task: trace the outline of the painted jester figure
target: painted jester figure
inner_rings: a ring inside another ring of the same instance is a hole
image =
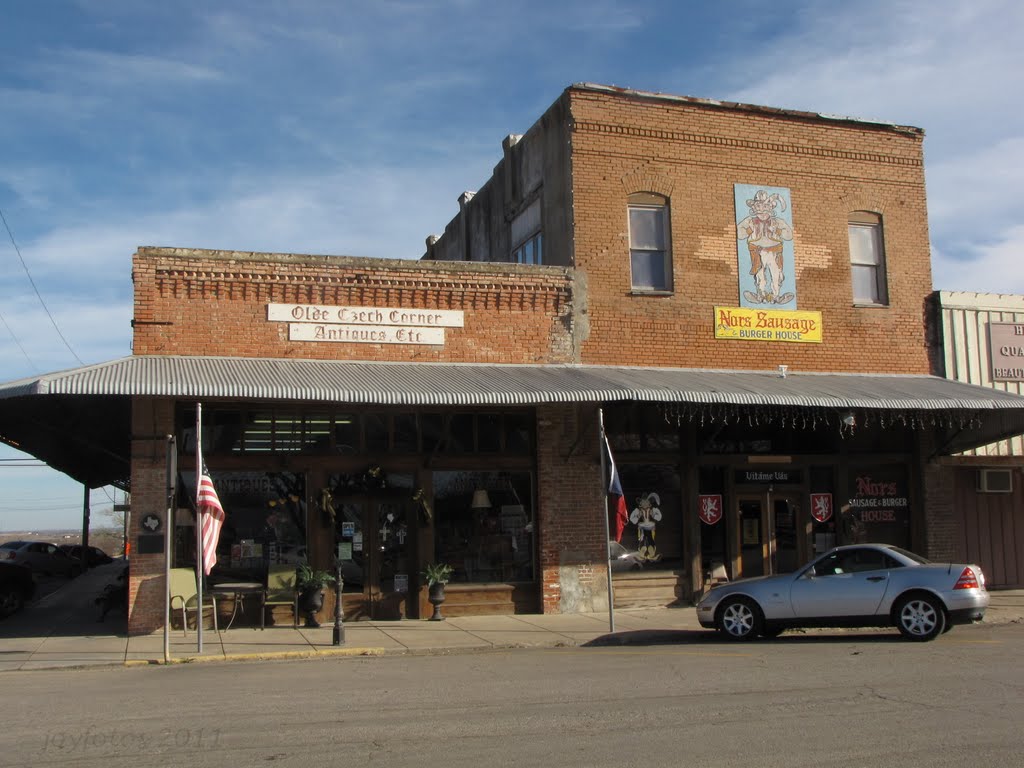
[[[638,552],[643,559],[650,562],[655,562],[661,559],[661,555],[656,551],[655,534],[656,525],[662,518],[662,514],[659,508],[660,498],[657,493],[652,492],[638,498],[637,505],[632,511],[629,518],[631,523],[637,526],[637,532]]]
[[[747,300],[756,303],[766,303],[785,304],[795,298],[793,293],[781,293],[784,280],[783,241],[793,240],[793,231],[788,222],[776,215],[776,208],[786,209],[785,199],[776,193],[769,195],[766,190],[758,189],[753,198],[746,201],[750,214],[737,224],[737,240],[746,240],[751,261],[750,274],[754,276],[757,292],[745,291],[744,296]]]

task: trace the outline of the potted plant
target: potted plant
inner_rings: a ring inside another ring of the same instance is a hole
[[[445,586],[453,572],[453,567],[445,563],[433,563],[426,566],[422,575],[428,586],[428,600],[434,607],[434,612],[429,620],[436,621],[444,620],[439,607],[445,600]]]
[[[296,588],[299,593],[299,608],[306,616],[306,627],[320,627],[316,615],[323,606],[323,591],[326,586],[335,582],[335,576],[327,571],[314,569],[307,564],[301,564],[296,570]]]

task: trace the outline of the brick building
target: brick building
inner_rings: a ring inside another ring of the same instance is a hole
[[[134,353],[131,358],[0,387],[0,425],[5,438],[92,486],[115,480],[132,491],[131,631],[150,631],[162,623],[164,549],[151,528],[167,522],[168,453],[177,458],[179,487],[195,487],[196,404],[202,402],[203,453],[228,514],[212,580],[263,579],[272,567],[344,563],[346,616],[421,617],[428,611],[421,569],[435,560],[454,565],[446,613],[573,612],[608,608],[610,583],[618,606],[691,600],[709,578],[786,571],[833,544],[864,539],[891,541],[943,560],[956,554],[960,532],[939,458],[1024,431],[1024,397],[934,377],[928,300],[932,292],[920,129],[582,84],[569,87],[523,136],[509,136],[491,179],[459,200],[459,212],[418,261],[143,248],[134,256]],[[174,498],[175,565],[194,563],[194,530],[188,492]],[[625,516],[606,516],[605,431],[625,493]],[[624,558],[607,573],[608,528]],[[49,419],[61,441],[31,428]]]

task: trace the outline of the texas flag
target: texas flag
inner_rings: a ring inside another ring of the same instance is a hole
[[[620,478],[606,436],[604,443],[610,470],[610,479],[608,487],[608,495],[613,497],[609,513],[609,526],[611,534],[615,541],[620,541],[628,519],[628,513]]]

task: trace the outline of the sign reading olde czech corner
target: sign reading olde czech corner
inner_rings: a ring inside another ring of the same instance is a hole
[[[300,304],[267,304],[268,321],[289,322],[289,340],[296,341],[438,345],[445,344],[445,327],[464,327],[464,313],[460,310],[414,309],[379,307],[309,305]]]
[[[782,310],[768,310],[715,306],[714,311],[715,338],[748,340],[752,341],[822,343],[822,330],[821,313],[814,311]]]

